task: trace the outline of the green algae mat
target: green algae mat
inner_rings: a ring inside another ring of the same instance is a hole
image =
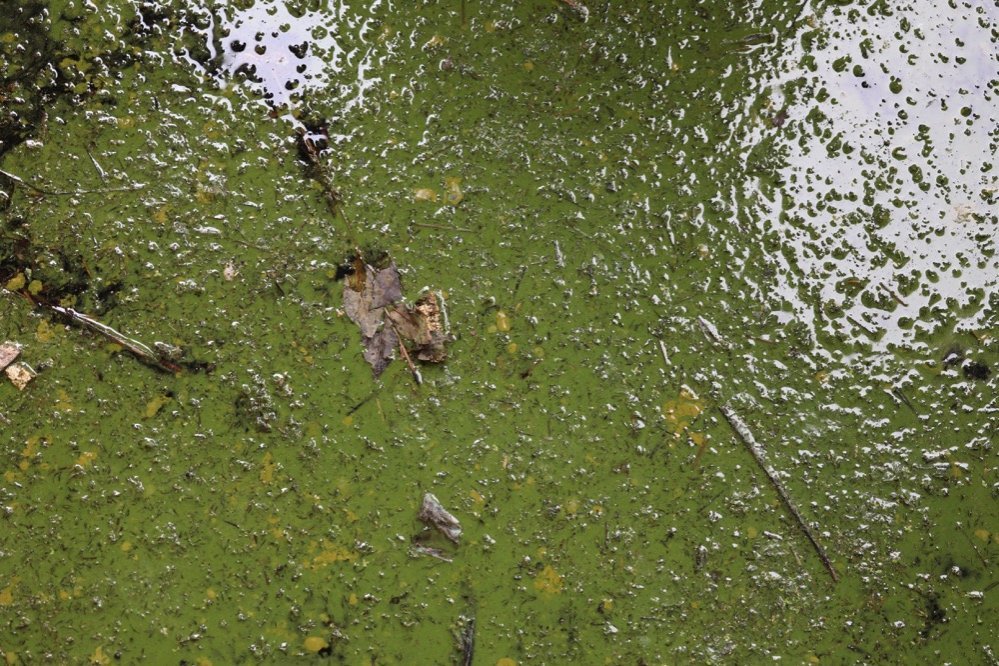
[[[213,664],[319,662],[354,664],[997,664],[999,261],[998,256],[999,7],[993,2],[741,2],[557,0],[386,3],[333,0],[120,0],[101,2],[20,0],[0,13],[0,569],[0,650],[7,664]]]

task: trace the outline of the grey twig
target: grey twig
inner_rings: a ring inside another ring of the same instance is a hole
[[[718,407],[730,425],[745,445],[760,467],[765,473],[776,490],[779,497],[811,543],[834,582],[838,581],[839,577],[825,551],[791,499],[773,467],[767,462],[765,452],[761,445],[756,440],[748,426],[734,410],[726,404]]]

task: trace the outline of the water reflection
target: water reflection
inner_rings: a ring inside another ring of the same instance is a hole
[[[206,3],[200,7],[202,20],[193,29],[205,40],[211,66],[221,78],[240,77],[275,107],[303,100],[312,91],[323,90],[323,95],[341,98],[345,109],[360,105],[371,88],[379,79],[375,71],[378,58],[372,12],[380,6],[378,0],[369,4],[367,11],[338,2],[328,3],[322,8],[306,10],[280,0],[261,0],[234,7],[228,2]]]
[[[878,348],[916,344],[928,334],[985,327],[989,301],[999,293],[999,266],[995,254],[997,179],[993,166],[995,129],[999,120],[994,99],[996,66],[995,7],[977,2],[954,7],[915,5],[894,9],[872,21],[856,7],[834,8],[809,19],[798,46],[784,54],[769,105],[783,114],[774,148],[784,164],[777,169],[776,187],[757,212],[763,221],[782,220],[778,230],[783,242],[794,248],[792,260],[780,259],[789,278],[783,294],[818,332],[866,337]],[[820,299],[820,309],[802,301],[797,289],[802,285]]]

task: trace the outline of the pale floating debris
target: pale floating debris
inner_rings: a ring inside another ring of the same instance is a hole
[[[4,369],[12,363],[20,354],[22,347],[19,343],[7,341],[0,345],[0,370]]]
[[[411,552],[417,556],[427,556],[435,558],[448,563],[453,562],[453,558],[447,555],[440,549],[419,544],[413,544],[411,547]]]
[[[922,454],[923,461],[927,463],[934,463],[945,459],[950,455],[957,450],[957,447],[953,447],[949,449],[943,449],[935,451],[924,450]]]
[[[708,550],[703,544],[696,546],[694,553],[694,565],[695,571],[699,571],[706,565],[708,558]]]
[[[459,543],[462,530],[458,519],[446,510],[435,496],[428,492],[424,494],[418,518],[423,522],[438,529],[444,536],[455,544]]]
[[[723,338],[714,324],[702,316],[697,316],[697,322],[703,333],[712,341],[726,348],[731,348],[727,341]]]
[[[585,23],[589,17],[589,9],[579,0],[560,0],[563,5],[573,12],[578,19]]]
[[[6,375],[12,383],[17,389],[22,391],[26,388],[28,384],[37,374],[30,366],[23,362],[19,362],[8,366],[5,370]]]
[[[665,365],[669,366],[672,365],[666,345],[663,340],[659,339],[658,342],[659,346]]]

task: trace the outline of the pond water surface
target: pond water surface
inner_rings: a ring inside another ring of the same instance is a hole
[[[8,663],[279,663],[325,659],[348,664],[997,663],[998,480],[996,474],[999,262],[996,258],[999,10],[995,2],[597,2],[592,0],[392,3],[305,0],[25,2],[0,17],[0,340],[21,343],[20,359],[38,374],[23,390],[0,383],[0,649]],[[355,323],[343,313],[344,274],[356,253],[394,260],[409,304],[427,287],[442,297],[452,338],[446,362],[421,366],[422,385],[401,358],[374,379]],[[153,349],[180,351],[153,368],[97,329],[57,315],[52,306],[74,309]],[[819,547],[814,547],[764,471],[719,409],[724,405],[742,418]],[[462,524],[457,545],[417,519],[427,491]]]

